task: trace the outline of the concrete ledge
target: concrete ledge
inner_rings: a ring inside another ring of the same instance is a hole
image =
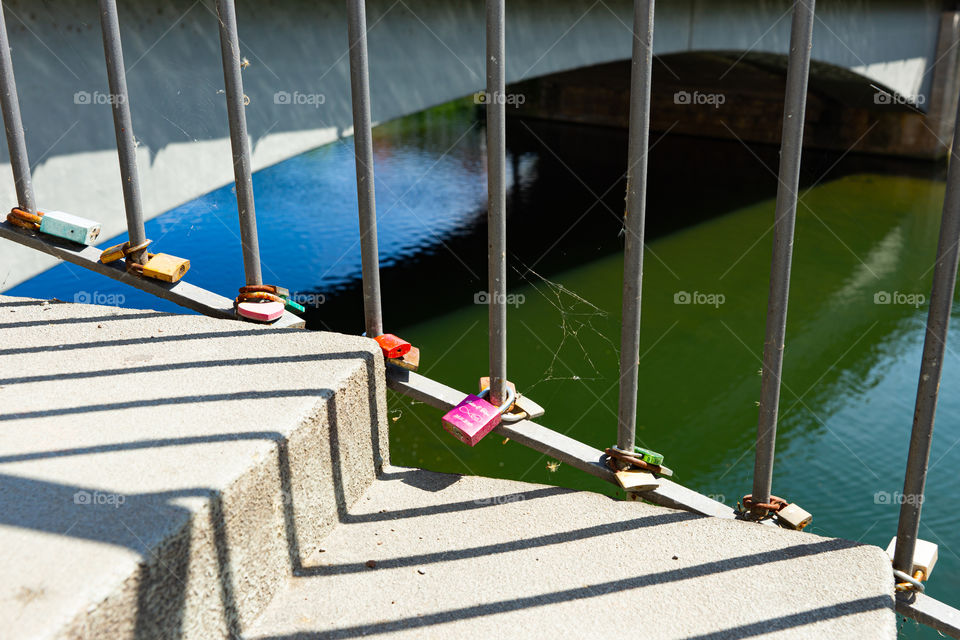
[[[272,328],[208,318],[0,297],[0,626],[10,638],[217,638],[240,634],[359,497],[388,455],[383,361],[373,341],[357,337]]]
[[[754,637],[892,640],[896,635],[891,567],[883,551],[877,547],[732,520],[702,516],[637,502],[621,502],[596,494],[516,482],[388,467],[309,561],[244,637],[261,640],[287,640],[317,638],[608,638],[631,637],[709,639]]]

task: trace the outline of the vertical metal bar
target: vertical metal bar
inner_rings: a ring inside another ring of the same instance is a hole
[[[234,0],[216,0],[217,9],[231,142],[233,154],[235,181],[246,284],[251,285],[262,284],[262,280],[253,190],[249,140],[245,115],[245,99],[241,75],[241,63],[235,6]]]
[[[633,451],[637,413],[638,375],[640,340],[641,303],[649,132],[651,83],[652,79],[653,37],[655,4],[653,0],[635,0],[633,34],[626,206],[621,341],[617,446],[622,449]]]
[[[772,261],[763,358],[760,405],[756,445],[754,478],[752,495],[755,502],[767,502],[771,493],[774,455],[789,293],[789,286],[800,172],[805,112],[814,19],[814,0],[796,0],[793,7],[790,47],[787,72],[779,172],[779,182],[776,203]]]
[[[960,237],[960,162],[957,155],[960,151],[960,126],[955,128],[948,172],[948,179],[937,251],[915,408],[900,511],[893,567],[911,574],[927,473],[937,401],[947,340],[948,327],[957,279]],[[960,125],[960,109],[958,109],[956,122]]]
[[[486,127],[488,188],[488,285],[490,293],[489,308],[489,337],[490,397],[492,404],[499,404],[505,396],[505,386],[507,378],[506,305],[506,215],[505,166],[506,162],[505,129],[505,0],[486,0],[486,88],[487,94]]]
[[[383,334],[383,329],[378,249],[371,115],[365,7],[365,0],[347,0],[348,28],[352,101],[360,234],[365,325],[367,335],[371,337]]]
[[[7,31],[4,18],[2,4],[0,4],[0,107],[2,111],[7,141],[19,206],[32,214],[37,211],[20,109]]]
[[[116,138],[125,207],[128,236],[131,245],[139,245],[146,240],[143,217],[135,144],[124,65],[116,0],[99,0],[100,16]],[[128,259],[139,264],[145,263],[146,249],[128,255]]]

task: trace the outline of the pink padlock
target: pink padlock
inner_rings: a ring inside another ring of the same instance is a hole
[[[474,446],[500,423],[502,414],[515,402],[515,391],[506,386],[507,396],[499,408],[483,398],[489,394],[489,389],[484,389],[479,396],[470,394],[455,407],[445,414],[442,420],[444,429],[461,441],[470,446]]]

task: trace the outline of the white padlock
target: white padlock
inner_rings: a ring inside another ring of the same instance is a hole
[[[923,571],[924,580],[929,579],[931,573],[938,559],[938,545],[918,538],[916,542],[913,561],[913,567],[909,573],[912,575],[917,571]],[[894,557],[896,549],[896,537],[893,537],[885,551],[892,561]]]

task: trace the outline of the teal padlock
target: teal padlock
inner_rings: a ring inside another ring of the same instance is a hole
[[[284,297],[284,304],[287,309],[300,312],[305,312],[305,307],[294,301],[288,298]]]
[[[657,452],[638,446],[634,446],[634,453],[645,462],[656,465],[661,465],[664,459],[663,455]]]
[[[68,213],[56,211],[50,211],[43,214],[39,228],[40,232],[86,245],[92,244],[100,234],[101,226],[98,222]]]

